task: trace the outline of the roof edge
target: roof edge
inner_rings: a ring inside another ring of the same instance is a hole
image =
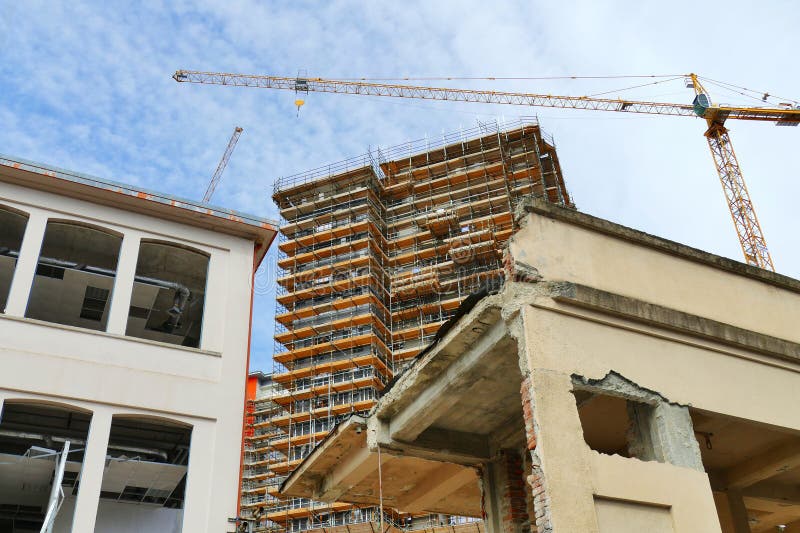
[[[624,240],[668,254],[759,281],[790,291],[800,293],[800,280],[689,246],[644,232],[585,213],[553,204],[540,199],[533,198],[522,202],[515,213],[515,219],[523,225],[525,216],[532,213],[581,227],[619,239]]]
[[[150,190],[81,173],[0,153],[0,169],[7,168],[29,172],[40,176],[44,176],[94,188],[154,202],[160,204],[218,218],[242,223],[264,229],[276,230],[279,224],[275,221],[258,216],[159,192]]]

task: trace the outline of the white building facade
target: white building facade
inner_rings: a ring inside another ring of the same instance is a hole
[[[243,409],[248,362],[254,275],[275,234],[275,226],[266,220],[4,156],[0,156],[0,531],[19,532],[38,531],[46,521],[61,454],[69,445],[60,485],[64,495],[52,526],[56,532],[221,532],[235,529],[228,519],[236,516],[242,440]]]

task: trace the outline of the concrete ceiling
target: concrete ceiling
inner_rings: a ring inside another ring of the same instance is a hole
[[[0,453],[0,504],[44,506],[48,500],[57,455],[46,457],[33,457]],[[105,468],[101,488],[103,493],[122,495],[126,487],[135,487],[148,490],[154,497],[165,498],[175,490],[186,473],[186,466],[174,465],[137,460],[110,458]],[[80,472],[81,462],[68,461],[65,470],[69,472]]]
[[[194,292],[204,292],[209,259],[205,254],[169,244],[145,241],[141,243],[138,257],[136,275],[178,282],[188,287]]]
[[[406,512],[417,513],[428,512],[477,517],[481,516],[481,495],[476,468],[504,446],[521,446],[523,422],[519,386],[521,381],[516,344],[508,334],[496,308],[481,301],[473,312],[476,320],[458,322],[440,343],[422,355],[384,395],[368,420],[354,416],[333,431],[291,475],[282,486],[285,495],[308,497],[323,501],[343,501],[373,505],[380,503],[382,492],[384,505]]]
[[[92,228],[79,225],[52,221],[48,222],[41,252],[41,256],[102,268],[115,271],[117,264],[122,237]]]

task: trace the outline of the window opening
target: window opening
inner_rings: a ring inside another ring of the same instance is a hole
[[[102,331],[106,329],[110,296],[113,289],[122,237],[105,230],[63,221],[48,221],[27,306],[26,317],[67,325]]]
[[[209,259],[207,254],[171,243],[156,241],[143,241],[140,246],[126,332],[130,336],[191,347],[199,347],[204,309],[206,281]]]

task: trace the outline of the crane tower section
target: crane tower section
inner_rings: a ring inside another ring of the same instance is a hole
[[[224,153],[212,177],[202,200],[203,203],[208,203],[210,200],[220,180],[235,147],[243,130],[241,127],[236,127],[231,137]]]

